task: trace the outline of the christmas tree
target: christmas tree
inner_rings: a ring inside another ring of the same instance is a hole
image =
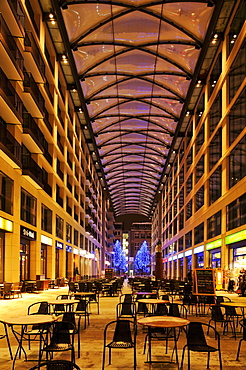
[[[119,240],[116,240],[114,247],[114,253],[113,257],[114,269],[120,273],[121,272],[126,272],[127,269],[126,264],[126,257]]]
[[[150,268],[151,256],[148,247],[147,241],[144,241],[141,246],[139,250],[136,255],[134,263],[135,271],[137,272],[141,272],[147,274],[151,273],[150,272]]]

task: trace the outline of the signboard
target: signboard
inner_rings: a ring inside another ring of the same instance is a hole
[[[195,283],[195,293],[199,295],[215,295],[215,285],[214,270],[212,269],[195,269],[194,281]]]
[[[62,242],[58,241],[56,241],[56,248],[59,249],[63,249],[64,248],[64,244]]]
[[[114,276],[114,269],[110,268],[105,268],[105,278],[108,279],[112,279]]]
[[[36,240],[36,232],[26,227],[22,226],[20,226],[20,232],[21,236],[22,236],[31,240]]]

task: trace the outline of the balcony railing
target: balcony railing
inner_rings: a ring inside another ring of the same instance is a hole
[[[24,24],[25,18],[23,10],[19,0],[7,0],[7,1],[9,4],[15,17],[18,21],[23,28],[24,26]]]
[[[20,167],[21,165],[21,146],[20,144],[7,129],[6,127],[6,123],[0,116],[0,147],[1,145],[4,146],[7,150],[8,152],[12,154],[13,158],[19,165]]]
[[[34,38],[31,32],[30,31],[26,31],[24,40],[24,44],[26,48],[26,52],[27,51],[31,52],[32,56],[33,56],[36,63],[39,69],[44,78],[45,74],[45,65],[41,54]]]
[[[23,114],[23,123],[24,133],[29,133],[29,134],[34,136],[36,140],[43,149],[44,146],[44,136],[42,132],[39,128],[36,122],[32,116],[29,113],[25,112]]]
[[[23,175],[27,175],[34,179],[39,185],[43,187],[43,172],[36,162],[31,156],[30,154],[22,154],[22,171]]]
[[[42,114],[44,114],[44,99],[38,87],[38,85],[35,81],[30,72],[24,72],[24,91],[30,93],[35,101]]]
[[[0,89],[2,92],[0,91],[0,95],[5,95],[7,102],[10,103],[11,107],[11,109],[15,110],[20,116],[22,116],[23,106],[22,100],[20,98],[16,92],[10,81],[4,73],[2,69],[0,67]]]

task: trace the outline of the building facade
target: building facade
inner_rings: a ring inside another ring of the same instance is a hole
[[[86,129],[82,130],[85,120],[74,85],[68,61],[64,58],[61,38],[57,30],[57,44],[51,39],[47,21],[51,27],[56,26],[40,6],[38,1],[4,0],[0,2],[1,51],[0,66],[0,209],[0,281],[32,280],[38,278],[73,277],[76,270],[83,278],[101,275],[105,267],[111,265],[111,255],[108,251],[108,235],[111,227],[107,219],[110,206],[98,165]]]
[[[246,269],[246,109],[245,71],[246,67],[245,36],[245,5],[244,1],[238,1],[224,25],[223,33],[212,36],[210,53],[207,57],[206,69],[198,82],[193,101],[193,106],[186,118],[186,129],[176,151],[174,160],[164,178],[161,193],[152,217],[152,254],[158,239],[162,240],[163,268],[168,278],[185,279],[189,270],[210,267],[223,270],[223,283],[225,287],[230,277],[236,279],[241,269]]]

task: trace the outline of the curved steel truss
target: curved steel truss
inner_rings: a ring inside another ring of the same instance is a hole
[[[142,214],[148,216],[160,181],[177,128],[207,31],[214,9],[214,1],[160,1],[138,0],[104,1],[70,1],[62,0],[60,4],[61,12],[71,50],[75,63],[88,114],[107,183],[116,216],[129,213]]]

